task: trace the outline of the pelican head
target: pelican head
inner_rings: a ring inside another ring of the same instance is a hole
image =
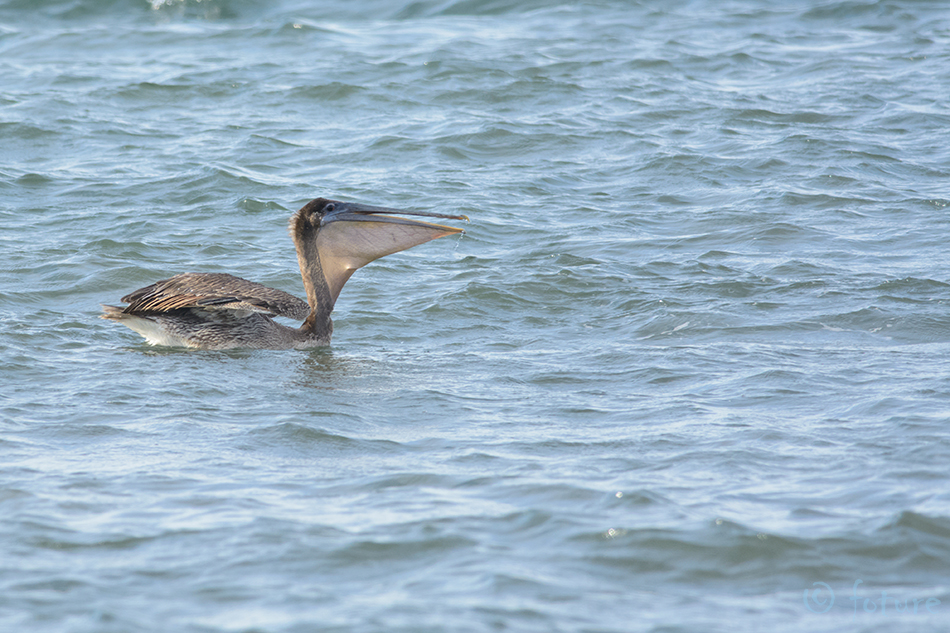
[[[334,305],[344,284],[356,270],[377,259],[441,237],[462,233],[463,229],[402,217],[404,215],[461,220],[468,220],[467,216],[405,210],[318,198],[309,202],[290,218],[290,230],[296,244],[302,272],[305,279],[315,273],[313,260],[317,259],[330,296],[330,306]]]

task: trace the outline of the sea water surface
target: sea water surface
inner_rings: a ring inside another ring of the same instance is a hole
[[[438,632],[947,631],[950,623],[950,7],[940,0],[506,2],[502,0],[303,1],[299,0],[0,0],[0,630],[14,632]],[[227,272],[301,295],[300,275],[285,221],[305,201],[319,196],[470,216],[465,232],[374,262],[351,278],[336,307],[333,346],[311,351],[192,351],[148,346],[132,331],[98,318],[100,306],[151,282],[186,271]]]

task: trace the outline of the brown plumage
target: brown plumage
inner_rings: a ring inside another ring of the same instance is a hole
[[[207,349],[224,349],[242,347],[275,349],[304,348],[329,344],[332,333],[331,313],[340,291],[353,272],[373,260],[443,236],[460,233],[460,229],[395,216],[394,213],[467,220],[465,216],[403,211],[318,198],[308,203],[291,217],[290,230],[297,251],[307,302],[285,292],[224,273],[185,273],[155,283],[128,294],[121,300],[129,304],[124,308],[104,305],[102,318],[118,321],[143,335],[149,343]],[[271,316],[285,317],[304,322],[298,329],[276,323]]]
[[[225,273],[185,273],[147,286],[122,297],[121,301],[129,304],[124,311],[128,313],[166,312],[177,309],[189,308],[245,310],[289,318],[299,321],[306,319],[311,310],[306,301],[282,291],[278,290]]]

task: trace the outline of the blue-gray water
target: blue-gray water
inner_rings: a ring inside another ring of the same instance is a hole
[[[879,0],[524,3],[501,1],[2,0],[0,21],[0,630],[40,632],[439,632],[945,631],[950,624],[950,137],[950,8],[942,1]],[[334,346],[326,350],[205,352],[150,347],[123,326],[98,319],[99,306],[160,278],[187,271],[228,272],[302,295],[286,220],[304,201],[319,196],[470,215],[466,233],[380,260],[355,274],[336,305]]]

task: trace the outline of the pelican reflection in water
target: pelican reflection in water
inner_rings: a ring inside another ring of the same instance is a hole
[[[185,273],[155,283],[128,294],[120,300],[129,305],[124,308],[104,305],[102,318],[118,321],[145,337],[149,344],[206,349],[251,348],[274,349],[305,348],[329,345],[332,333],[331,312],[342,288],[353,272],[374,260],[441,237],[461,233],[462,229],[400,217],[395,214],[466,220],[466,216],[406,211],[318,198],[309,202],[291,217],[289,228],[295,245],[307,300],[224,273]],[[275,322],[273,315],[304,321],[299,328],[288,327]]]

